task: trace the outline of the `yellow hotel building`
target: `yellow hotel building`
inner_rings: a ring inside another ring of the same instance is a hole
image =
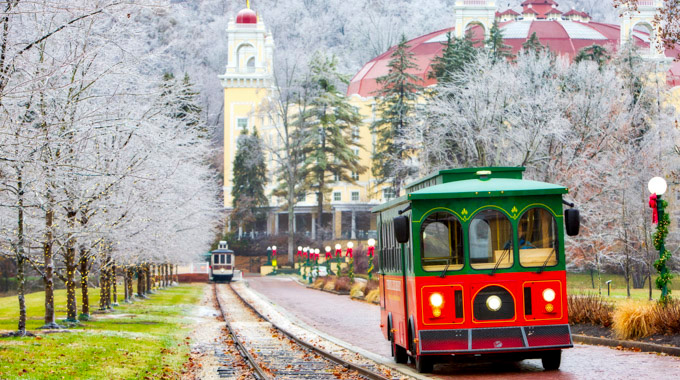
[[[631,40],[643,49],[645,58],[658,63],[661,72],[665,72],[672,87],[680,84],[680,62],[673,62],[676,51],[663,52],[656,48],[660,46],[651,21],[661,5],[661,0],[640,0],[637,12],[622,12],[620,25],[595,22],[587,13],[574,10],[561,10],[555,0],[525,0],[521,10],[510,9],[499,12],[494,1],[484,0],[457,0],[452,10],[452,27],[415,38],[407,43],[418,67],[411,73],[421,78],[424,85],[432,85],[436,82],[428,77],[432,60],[441,53],[448,31],[461,38],[470,29],[478,40],[487,37],[494,20],[498,21],[506,43],[516,53],[534,32],[541,43],[557,54],[572,59],[581,49],[596,44],[614,50]],[[244,127],[250,130],[256,127],[268,146],[277,141],[276,118],[262,106],[273,93],[273,58],[275,46],[273,36],[267,30],[264,23],[253,10],[243,9],[227,27],[228,61],[225,73],[219,77],[224,89],[224,205],[227,210],[232,209],[232,166],[236,150],[236,139]],[[309,194],[296,204],[294,230],[314,238],[328,240],[364,240],[375,236],[376,224],[369,211],[372,207],[389,199],[391,194],[377,186],[369,171],[357,176],[356,184],[338,182],[333,185],[330,199],[324,199],[324,229],[322,234],[315,224],[317,208],[315,194]],[[348,89],[348,97],[364,117],[364,123],[358,132],[359,142],[364,147],[357,152],[363,165],[370,168],[374,139],[368,127],[375,119],[375,103],[376,79],[386,74],[392,48],[367,63],[353,78]],[[288,232],[288,212],[282,208],[285,201],[272,196],[276,169],[272,156],[268,153],[269,184],[266,192],[270,200],[270,210],[266,223],[256,226],[255,233],[277,234]],[[671,90],[677,95],[679,86]]]

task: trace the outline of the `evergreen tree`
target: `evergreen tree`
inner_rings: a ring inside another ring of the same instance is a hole
[[[541,43],[535,31],[526,42],[522,46],[522,53],[534,53],[537,57],[545,50],[545,46],[541,44]]]
[[[233,167],[233,184],[232,193],[234,209],[232,215],[233,219],[238,221],[239,228],[239,232],[253,224],[261,215],[260,210],[269,204],[265,194],[266,174],[265,156],[262,142],[258,135],[257,130],[254,130],[250,136],[244,128],[237,140],[237,150],[235,156]]]
[[[588,60],[593,61],[597,63],[599,68],[602,69],[603,65],[610,60],[611,56],[609,55],[607,50],[603,47],[599,45],[591,45],[591,46],[581,49],[574,59],[574,62],[579,63],[583,61]]]
[[[361,119],[358,109],[350,104],[338,88],[349,83],[348,78],[337,71],[337,61],[335,57],[329,58],[321,54],[316,54],[310,65],[311,76],[310,76],[313,94],[308,111],[309,118],[310,138],[306,147],[308,175],[306,179],[307,187],[316,193],[318,205],[317,226],[322,229],[323,201],[324,197],[330,190],[328,184],[333,175],[341,181],[355,183],[351,173],[357,174],[362,173],[367,169],[359,163],[359,157],[353,150],[361,146],[352,134],[353,129],[359,126]]]
[[[442,56],[435,57],[432,64],[432,70],[429,74],[429,78],[436,78],[438,83],[450,83],[453,79],[452,74],[463,70],[467,64],[475,60],[478,52],[474,45],[472,30],[468,30],[463,39],[454,38],[450,32],[447,33],[447,41],[444,48]]]
[[[498,22],[494,21],[493,25],[490,31],[490,35],[486,42],[486,46],[489,52],[491,59],[492,64],[496,65],[495,64],[504,60],[512,59],[514,56],[511,51],[511,46],[505,44],[503,37],[502,32],[498,26]]]
[[[377,79],[380,88],[377,92],[378,98],[377,106],[380,117],[371,126],[372,131],[376,136],[376,143],[373,155],[372,173],[379,183],[390,182],[396,196],[398,196],[404,179],[413,173],[413,169],[404,164],[409,155],[402,138],[408,125],[412,122],[412,114],[415,108],[418,94],[423,89],[420,78],[407,72],[417,66],[413,61],[413,53],[408,51],[409,47],[404,35],[393,52],[388,66],[389,70],[388,74]]]

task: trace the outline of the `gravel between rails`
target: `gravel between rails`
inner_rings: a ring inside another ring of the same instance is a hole
[[[317,379],[366,379],[366,377],[353,370],[329,360],[318,353],[299,344],[261,318],[243,302],[231,287],[227,285],[219,285],[217,289],[220,302],[224,316],[231,326],[232,332],[245,347],[248,353],[269,378],[284,379],[298,379],[302,378]],[[241,289],[241,284],[235,283],[234,288]],[[252,300],[246,299],[246,303]]]
[[[232,283],[232,288],[236,292],[260,313],[270,320],[274,322],[279,326],[300,339],[313,346],[323,350],[343,360],[358,366],[366,368],[373,372],[380,373],[386,378],[397,379],[411,379],[411,378],[395,371],[388,367],[377,363],[369,359],[327,340],[320,337],[316,334],[293,323],[269,304],[256,295],[248,288],[244,282]]]

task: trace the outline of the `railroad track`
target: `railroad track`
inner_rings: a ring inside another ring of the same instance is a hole
[[[249,304],[229,285],[213,285],[216,299],[233,343],[252,369],[254,376],[259,379],[357,379],[388,380],[382,374],[346,361],[332,354],[299,339],[270,321]],[[234,372],[224,369],[219,372],[220,377],[232,377]]]

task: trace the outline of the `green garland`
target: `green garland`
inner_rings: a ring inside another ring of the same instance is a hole
[[[348,278],[349,276],[350,282],[350,283],[354,283],[354,260],[352,256],[349,261]]]
[[[660,302],[665,305],[670,299],[671,290],[668,288],[673,276],[668,270],[667,263],[671,258],[672,254],[665,247],[665,240],[668,235],[668,227],[670,224],[670,218],[668,214],[669,213],[661,212],[656,231],[653,235],[654,246],[660,253],[660,258],[655,261],[654,266],[660,275],[655,279],[656,287],[662,291]],[[663,210],[669,205],[665,200],[660,200],[661,203],[659,208]],[[662,293],[664,289],[668,290],[666,294]]]

